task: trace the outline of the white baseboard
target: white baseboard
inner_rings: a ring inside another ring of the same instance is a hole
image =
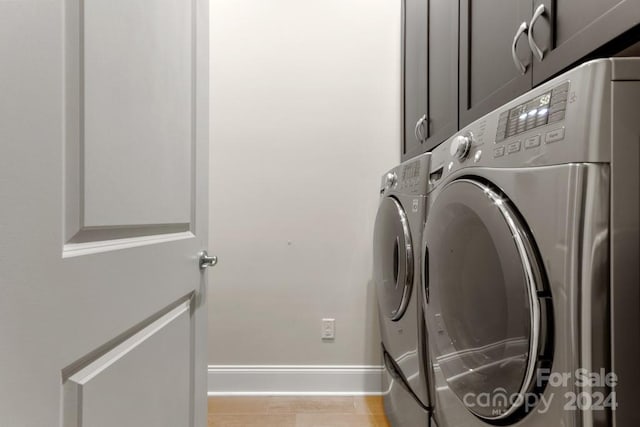
[[[209,365],[208,370],[208,392],[209,396],[222,395],[277,395],[281,396],[292,395],[381,395],[383,366],[297,365]]]

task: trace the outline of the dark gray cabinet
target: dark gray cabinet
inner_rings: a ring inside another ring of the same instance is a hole
[[[422,124],[427,113],[427,30],[426,25],[428,0],[404,0],[402,14],[402,111],[403,129],[401,137],[402,141],[402,160],[408,159],[424,152],[424,142],[421,136],[423,131]]]
[[[636,26],[640,23],[640,0],[460,0],[460,67],[459,71],[460,91],[460,128],[575,64],[612,40]]]
[[[432,149],[459,129],[567,69],[593,57],[611,56],[626,46],[640,42],[640,0],[403,0],[403,75],[402,98],[403,123],[401,155],[403,160]]]
[[[526,29],[532,13],[532,0],[460,0],[460,66],[459,75],[460,87],[459,110],[461,127],[507,102],[531,88],[532,81],[531,72],[532,55],[528,45]],[[525,28],[518,32],[523,23]],[[521,69],[516,63],[522,64]]]
[[[403,112],[402,153],[403,160],[430,150],[456,132],[458,125],[458,111],[457,100],[458,82],[457,78],[458,58],[458,2],[447,0],[404,0],[403,5],[403,70],[402,103]]]
[[[427,96],[427,116],[423,127],[424,131],[426,149],[431,150],[458,130],[458,34],[458,19],[459,15],[458,2],[449,0],[428,0],[428,8],[427,77],[428,87]]]
[[[640,23],[640,0],[599,0],[595,1],[575,0],[534,0],[534,18],[530,22],[530,35],[531,47],[534,52],[533,81],[534,86],[562,71],[613,39]]]

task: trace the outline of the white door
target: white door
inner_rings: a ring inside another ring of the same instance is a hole
[[[206,278],[198,266],[198,252],[207,247],[208,77],[208,1],[200,0],[0,0],[0,427],[79,427],[204,426],[206,422],[205,297]]]

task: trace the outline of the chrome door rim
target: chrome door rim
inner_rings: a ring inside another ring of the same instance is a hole
[[[523,399],[533,388],[538,361],[541,336],[541,320],[542,312],[538,295],[538,285],[543,280],[538,265],[535,249],[526,227],[522,226],[519,216],[511,206],[509,201],[497,191],[490,186],[470,177],[463,177],[450,182],[444,186],[443,190],[454,184],[464,182],[472,185],[481,190],[493,204],[497,207],[513,238],[523,270],[526,283],[526,289],[530,310],[530,318],[531,332],[529,341],[527,363],[522,383],[518,392]],[[476,416],[487,421],[502,421],[510,417],[522,407],[522,402],[516,401],[509,409],[493,417],[479,414],[466,406],[465,407]],[[426,262],[421,271],[424,286],[428,288],[428,279],[426,271],[427,265]],[[429,249],[428,241],[424,240],[423,245],[423,256],[427,256]],[[426,308],[429,304],[427,292],[423,292],[423,299],[422,303]]]
[[[414,259],[413,248],[408,218],[405,211],[399,202],[395,197],[389,197],[395,204],[401,221],[405,244],[405,276],[403,286],[403,294],[400,305],[395,314],[391,318],[391,320],[396,321],[402,317],[407,308],[413,283],[414,269]],[[396,287],[400,285],[400,278],[398,275],[396,282]]]

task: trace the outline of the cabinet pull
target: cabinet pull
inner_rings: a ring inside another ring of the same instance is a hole
[[[414,134],[418,142],[423,143],[425,138],[424,135],[424,123],[426,120],[426,114],[425,114],[417,121],[414,130]]]
[[[536,22],[539,18],[545,14],[546,10],[544,4],[540,4],[537,8],[530,22],[529,27],[528,36],[528,40],[530,48],[539,61],[542,61],[544,57],[544,52],[540,48],[535,41],[533,34],[533,29]]]
[[[522,75],[526,74],[527,68],[522,62],[519,58],[516,51],[518,41],[522,35],[526,33],[528,28],[526,22],[522,22],[519,27],[514,37],[512,45],[512,57],[515,65],[518,70]]]

